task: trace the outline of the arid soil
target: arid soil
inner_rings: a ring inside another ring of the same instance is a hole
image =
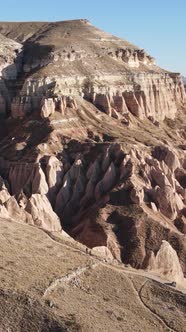
[[[103,260],[87,254],[85,248],[63,237],[56,239],[54,234],[46,233],[42,230],[35,227],[1,219],[0,238],[1,257],[0,264],[1,271],[0,276],[1,287],[0,292],[1,303],[0,318],[0,325],[1,331],[33,331],[120,331],[185,331],[185,292],[165,285],[165,280],[161,280],[147,272],[139,271],[116,264],[107,263]]]

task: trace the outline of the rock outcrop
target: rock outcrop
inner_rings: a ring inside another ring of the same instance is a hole
[[[21,59],[22,55],[21,53],[22,49],[22,45],[19,43],[0,34],[0,40],[1,44],[0,51],[0,77],[7,80],[12,80],[17,79],[18,74],[21,69],[20,66]]]
[[[89,247],[102,246],[108,246],[114,257],[120,260],[120,248],[128,246],[128,258],[124,250],[122,255],[125,262],[137,267],[145,267],[149,253],[145,248],[146,238],[150,228],[157,227],[149,220],[145,226],[140,217],[141,212],[137,212],[137,218],[131,218],[126,230],[128,244],[122,239],[123,244],[119,246],[118,234],[111,228],[104,229],[108,220],[112,220],[113,225],[117,225],[117,220],[122,220],[124,230],[126,225],[121,213],[113,220],[113,207],[128,204],[133,204],[140,207],[149,217],[159,220],[164,237],[160,237],[155,247],[150,245],[151,249],[159,248],[161,240],[173,241],[167,229],[170,220],[180,246],[183,246],[183,240],[181,235],[176,235],[178,229],[184,235],[184,220],[182,216],[185,206],[185,191],[182,170],[184,174],[183,160],[179,158],[174,150],[163,146],[157,146],[152,151],[151,156],[144,152],[140,154],[138,150],[132,149],[129,153],[125,153],[119,144],[102,144],[96,152],[95,147],[89,146],[87,151],[80,145],[75,155],[73,151],[63,155],[63,162],[53,156],[42,158],[39,163],[29,164],[10,163],[1,161],[1,168],[4,163],[9,170],[6,177],[10,186],[11,194],[18,196],[23,192],[29,202],[24,203],[24,208],[32,217],[34,224],[49,230],[60,230],[59,221],[56,214],[60,217],[62,225],[71,230],[70,234]],[[92,211],[101,211],[103,207],[111,205],[112,209],[105,208],[105,213],[101,214],[101,227],[93,226],[98,222],[99,218]],[[2,203],[9,198],[9,193],[2,181],[1,193],[2,197]],[[136,237],[136,246],[130,246],[130,236],[132,242]],[[96,231],[96,243],[94,239],[94,227]],[[76,155],[76,160],[70,163],[69,159],[73,160]],[[88,156],[91,156],[91,161],[87,161]],[[93,213],[92,219],[88,216]],[[179,253],[183,255],[183,250]],[[178,176],[181,172],[182,177]],[[119,230],[120,234],[124,231]],[[55,212],[52,211],[52,206]]]
[[[72,100],[76,97],[81,97],[92,102],[98,109],[115,118],[120,118],[127,113],[131,113],[138,118],[142,119],[150,117],[156,121],[161,121],[168,118],[174,119],[177,109],[183,105],[185,101],[185,94],[183,84],[181,78],[178,74],[160,73],[143,73],[139,74],[134,72],[130,74],[123,74],[124,81],[123,85],[117,83],[121,75],[113,77],[100,77],[98,85],[96,76],[91,79],[87,83],[84,77],[80,78],[77,84],[77,89],[73,88],[76,83],[75,79],[70,81],[68,77],[61,78],[56,76],[54,80],[51,76],[46,80],[40,80],[30,79],[26,80],[20,92],[21,97],[14,98],[11,108],[13,117],[22,117],[27,115],[36,108],[39,111],[42,117],[48,117],[56,111],[64,114],[65,108],[69,105],[65,103],[66,96],[70,96]],[[42,93],[45,93],[49,96],[42,101]]]
[[[5,202],[10,198],[10,194],[6,186],[4,181],[3,180],[1,176],[0,179],[0,204],[4,204],[4,202]]]
[[[150,268],[155,271],[163,275],[168,280],[177,282],[182,285],[184,281],[184,277],[182,269],[176,252],[167,241],[163,240],[162,244],[156,256],[150,258],[152,259],[151,264],[152,264]]]
[[[107,247],[102,246],[100,247],[95,247],[91,249],[90,254],[102,259],[107,261],[108,262],[112,262],[113,260],[113,256],[110,251]]]
[[[35,194],[29,199],[25,209],[32,217],[35,225],[46,230],[54,232],[58,232],[61,231],[61,226],[60,221],[56,214],[54,213],[50,204],[45,195]]]
[[[37,110],[43,118],[51,116],[57,109],[63,113],[67,105],[64,99],[73,100],[74,96],[80,97],[90,101],[102,111],[115,118],[119,118],[129,112],[139,118],[150,117],[157,121],[175,117],[176,111],[185,103],[185,94],[183,82],[179,74],[167,72],[156,66],[153,57],[147,55],[145,51],[126,41],[105,33],[82,20],[51,23],[43,27],[44,31],[32,35],[25,41],[24,30],[22,36],[22,45],[17,43],[21,38],[14,25],[15,32],[11,31],[11,25],[5,24],[0,28],[3,42],[8,49],[7,60],[2,63],[3,72],[2,77],[9,80],[16,79],[19,72],[19,85],[16,81],[13,88],[17,91],[16,95],[10,92],[12,118],[18,118],[23,117]],[[1,97],[2,111],[8,111],[5,101]],[[7,36],[13,36],[14,40],[8,40]],[[58,39],[54,38],[57,32]],[[94,41],[94,48],[91,47]],[[11,91],[13,82],[11,81]]]

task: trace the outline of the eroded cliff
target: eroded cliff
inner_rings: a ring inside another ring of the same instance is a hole
[[[157,67],[153,58],[147,55],[145,51],[126,41],[105,33],[94,27],[86,20],[69,21],[36,25],[35,30],[31,26],[29,34],[29,25],[9,24],[0,24],[0,32],[6,36],[10,36],[22,43],[21,57],[19,53],[21,45],[14,41],[10,43],[12,52],[3,71],[2,77],[6,79],[5,83],[9,88],[10,84],[11,110],[12,117],[23,117],[33,111],[38,111],[42,109],[43,97],[52,99],[54,104],[50,112],[46,112],[46,116],[50,115],[56,108],[61,98],[79,96],[91,102],[102,111],[113,117],[120,118],[125,117],[126,113],[131,113],[140,118],[150,117],[156,121],[163,120],[167,117],[174,118],[178,108],[182,106],[185,100],[185,94],[183,85],[180,75],[168,72]],[[15,63],[18,68],[18,80],[13,84],[12,79],[16,79]],[[22,41],[19,28],[23,30]],[[15,49],[18,55],[15,60]],[[15,90],[13,95],[11,89]]]

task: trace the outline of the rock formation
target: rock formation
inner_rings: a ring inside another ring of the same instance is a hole
[[[22,53],[21,54],[22,49],[22,45],[19,43],[0,34],[1,47],[0,50],[0,77],[1,77],[6,80],[12,80],[17,79],[18,74],[21,69],[20,66],[21,59]]]
[[[185,213],[186,203],[185,92],[183,83],[180,75],[163,70],[156,65],[154,59],[143,50],[126,41],[106,33],[94,27],[86,19],[53,23],[0,23],[0,37],[3,47],[0,52],[0,216],[31,224],[53,232],[61,232],[61,227],[77,240],[107,259],[112,257],[137,268],[146,268],[153,260],[153,253],[159,252],[163,240],[167,241],[176,251],[185,276],[186,273]]]
[[[184,277],[182,269],[176,252],[167,241],[163,240],[162,244],[157,254],[154,258],[151,256],[151,269],[163,275],[168,279],[171,281],[174,281],[183,284],[184,280]],[[154,262],[152,262],[153,259]]]
[[[34,225],[53,232],[57,232],[61,231],[61,226],[60,221],[56,214],[53,211],[50,204],[47,199],[46,195],[34,194],[28,201],[28,202],[25,209],[32,217],[34,221]]]
[[[113,257],[110,251],[107,247],[102,246],[100,247],[96,247],[92,248],[90,253],[92,254],[90,255],[93,255],[105,260],[108,262],[112,262],[113,261]]]
[[[26,24],[22,26],[23,32],[21,40],[20,31],[16,31],[16,24],[11,29],[11,24],[4,23],[0,25],[0,32],[2,33],[3,45],[8,45],[7,52],[7,60],[2,63],[3,68],[2,77],[7,80],[16,79],[19,72],[19,84],[15,84],[18,92],[11,101],[12,117],[22,117],[40,108],[41,116],[48,117],[55,111],[55,106],[59,104],[56,98],[80,96],[93,102],[101,111],[118,118],[128,111],[140,118],[152,116],[155,120],[162,120],[166,117],[174,118],[178,106],[183,105],[185,98],[183,84],[180,75],[163,71],[155,65],[154,59],[143,50],[126,41],[100,31],[84,20],[74,20],[76,21],[56,22],[54,28],[51,22],[37,30],[25,37]],[[47,43],[47,38],[54,41],[51,45]],[[12,34],[14,41],[6,39]],[[56,40],[54,33],[58,36]],[[94,42],[94,48],[91,47]],[[73,33],[69,32],[73,29]]]

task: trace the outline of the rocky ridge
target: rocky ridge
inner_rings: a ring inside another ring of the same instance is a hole
[[[13,118],[22,117],[40,108],[42,113],[43,103],[48,106],[47,116],[56,110],[60,112],[66,108],[62,100],[79,96],[91,102],[102,111],[116,118],[125,118],[127,113],[131,113],[140,118],[151,117],[155,120],[163,120],[167,117],[174,118],[177,108],[183,104],[185,100],[184,88],[180,75],[164,71],[155,65],[154,59],[143,50],[125,41],[104,32],[94,27],[86,20],[70,21],[44,24],[32,31],[27,35],[23,35],[21,40],[20,31],[15,24],[5,23],[0,24],[0,32],[7,36],[13,35],[14,39],[23,42],[21,55],[17,57],[16,64],[19,68],[19,80],[16,84],[17,93],[11,99],[11,113]],[[8,61],[3,73],[8,85],[8,81],[16,78],[10,69],[14,66],[13,55]],[[15,48],[20,50],[20,44],[15,44]],[[27,24],[23,24],[22,30],[27,29]],[[14,54],[15,49],[11,49]]]

